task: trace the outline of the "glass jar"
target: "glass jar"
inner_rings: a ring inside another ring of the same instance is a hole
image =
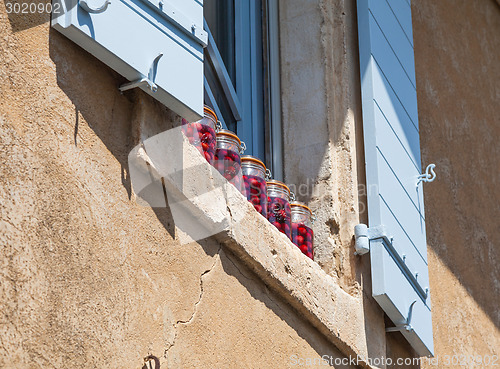
[[[241,192],[243,193],[244,189],[242,177],[240,153],[245,149],[245,145],[240,140],[232,131],[221,129],[216,132],[216,146],[214,167],[231,183]]]
[[[216,144],[216,127],[217,117],[212,109],[205,105],[204,108],[204,117],[200,120],[196,122],[190,123],[186,120],[182,118],[182,130],[188,139],[190,143],[194,145],[210,164],[213,164],[215,158]]]
[[[262,161],[252,156],[249,155],[241,157],[241,165],[244,185],[243,194],[246,195],[248,201],[251,202],[256,210],[265,217],[267,217],[267,200],[266,167]]]
[[[314,234],[312,228],[313,218],[313,214],[309,207],[308,207],[303,203],[295,201],[290,204],[291,208],[292,236],[291,240],[305,255],[312,259],[314,258],[313,245]]]
[[[291,210],[289,202],[290,200],[290,190],[284,183],[276,180],[269,180],[267,184],[268,208],[267,215],[268,220],[281,232],[287,235],[291,240]]]

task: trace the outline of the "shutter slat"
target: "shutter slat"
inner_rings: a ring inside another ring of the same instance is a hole
[[[376,107],[381,110],[391,126],[404,146],[417,168],[421,168],[420,147],[418,132],[401,105],[392,89],[386,88],[387,82],[373,59],[368,63],[372,66],[371,71],[372,84],[377,90],[373,97]]]
[[[385,21],[376,24],[380,27],[384,37],[388,42],[392,50],[396,55],[414,87],[416,86],[414,69],[415,71],[415,67],[413,55],[413,46],[401,29],[399,22],[388,4],[385,0],[381,0],[372,3],[370,10],[375,19],[384,19]]]
[[[377,107],[375,110],[375,124],[377,129],[377,133],[383,136],[387,139],[387,144],[377,148],[387,162],[399,182],[404,189],[408,197],[422,217],[425,219],[423,211],[423,197],[421,191],[418,191],[416,186],[417,178],[420,173],[403,146],[399,138],[394,132],[388,122]]]
[[[379,192],[388,208],[401,226],[419,253],[427,254],[418,246],[425,245],[425,227],[423,227],[425,221],[418,212],[400,184],[397,180],[384,158],[379,154],[377,158],[379,165],[380,180],[379,183]],[[422,256],[425,261],[426,257]]]
[[[372,54],[385,80],[385,89],[392,89],[396,95],[398,100],[414,126],[418,129],[418,113],[414,102],[416,99],[416,92],[415,88],[408,77],[400,62],[397,58],[381,31],[370,12],[370,31],[372,47]]]
[[[408,331],[404,329],[401,332],[420,356],[432,355],[433,349],[432,325],[428,323],[431,321],[431,310],[421,300],[413,289],[407,288],[408,282],[387,251],[382,242],[373,242],[370,246],[370,256],[372,265],[379,265],[382,267],[376,269],[376,277],[372,282],[372,286],[374,299],[378,302],[392,321],[397,325],[404,325],[410,309],[411,304],[416,301],[413,306],[411,319],[410,323],[413,331]]]
[[[380,0],[383,1],[387,1],[388,4],[399,23],[403,31],[405,36],[408,40],[413,47],[412,17],[411,14],[411,7],[408,1],[394,0]]]
[[[413,244],[405,230],[394,216],[390,209],[382,199],[381,214],[384,219],[384,224],[390,231],[390,235],[394,237],[393,246],[401,257],[406,256],[406,264],[414,276],[418,271],[418,277],[415,277],[419,283],[420,287],[424,290],[429,287],[428,266],[426,262],[422,257],[415,244]]]
[[[203,28],[204,19],[203,16],[203,0],[163,0],[164,3],[171,3],[177,9],[184,14],[189,16],[193,23]]]

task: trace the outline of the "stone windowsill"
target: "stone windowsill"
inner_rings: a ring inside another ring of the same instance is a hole
[[[273,291],[290,304],[298,313],[315,327],[346,356],[367,358],[366,340],[364,336],[364,318],[361,298],[352,296],[344,291],[335,283],[333,278],[325,273],[318,264],[307,257],[285,236],[260,215],[239,191],[225,180],[198,152],[188,141],[178,128],[161,133],[148,139],[130,153],[129,160],[134,192],[139,193],[146,187],[148,179],[152,174],[160,185],[162,178],[175,224],[188,239],[180,242],[194,241],[213,236],[233,253],[258,276]],[[362,366],[369,367],[365,360]],[[142,172],[144,180],[139,179]]]

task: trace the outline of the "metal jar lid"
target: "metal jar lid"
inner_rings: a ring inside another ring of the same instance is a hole
[[[221,129],[216,132],[217,137],[221,136],[228,137],[235,139],[241,147],[241,141],[235,133],[229,130]]]
[[[217,118],[216,114],[209,106],[205,105],[204,106],[204,111],[205,115],[207,115],[211,116],[212,119],[213,117],[214,122],[217,122]]]
[[[246,155],[241,157],[241,163],[248,162],[254,163],[258,165],[263,167],[265,173],[266,170],[266,167],[264,163],[259,159],[250,155]]]
[[[306,205],[303,203],[298,201],[294,201],[290,203],[290,205],[292,208],[295,207],[300,207],[308,211],[311,215],[312,217],[313,213],[312,210]]]
[[[288,186],[284,183],[280,181],[276,180],[269,180],[271,181],[267,181],[267,185],[276,186],[280,187],[284,189],[290,194],[290,190]]]

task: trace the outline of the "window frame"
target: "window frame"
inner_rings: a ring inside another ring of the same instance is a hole
[[[237,134],[246,143],[247,149],[246,153],[263,159],[267,167],[272,171],[274,179],[283,180],[283,155],[281,113],[280,71],[279,52],[278,0],[261,0],[262,10],[259,15],[260,3],[252,0],[235,1],[234,7],[235,43],[234,48],[235,52],[236,76],[234,86],[206,21],[204,21],[205,30],[208,34],[208,44],[205,54],[207,60],[213,68],[214,74],[217,78],[219,86],[211,86],[206,77],[204,79],[204,91],[205,102],[214,109],[223,127],[227,126],[214,94],[214,88],[225,97],[225,101],[236,123]]]

